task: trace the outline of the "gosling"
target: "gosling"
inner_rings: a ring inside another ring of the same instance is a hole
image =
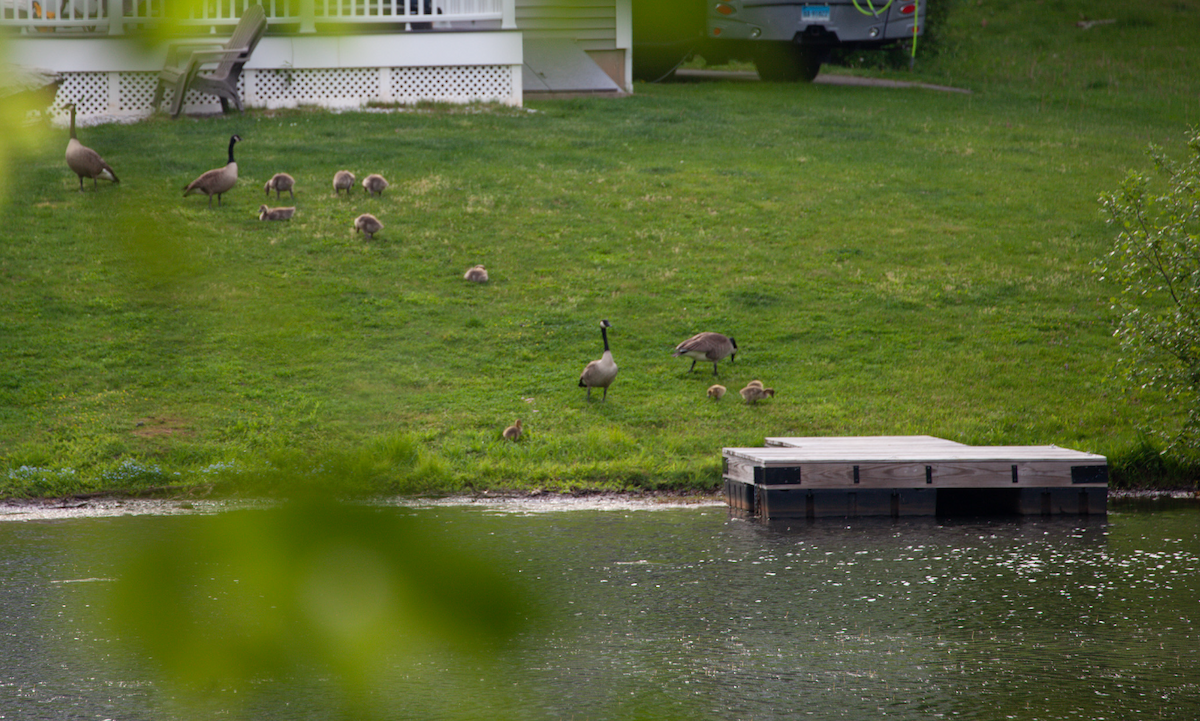
[[[465,272],[464,279],[472,282],[481,283],[487,282],[489,278],[487,271],[483,265],[476,265]]]
[[[776,391],[772,388],[765,388],[760,385],[754,385],[753,383],[748,385],[739,392],[747,404],[755,404],[760,400],[770,397],[774,397]]]
[[[355,178],[354,174],[346,170],[338,170],[333,179],[333,185],[336,195],[340,194],[340,190],[345,190],[349,196],[355,182]]]
[[[378,174],[372,174],[364,178],[362,182],[363,187],[369,195],[381,195],[383,191],[390,185],[383,176]]]
[[[374,234],[380,231],[384,226],[375,216],[369,213],[365,213],[357,217],[354,222],[354,227],[356,232],[363,232],[366,236],[368,240],[373,240]]]
[[[261,205],[259,211],[259,221],[277,221],[290,220],[293,216],[295,211],[295,207],[289,207],[269,208],[265,205]]]
[[[708,397],[714,400],[720,400],[725,394],[727,390],[725,386],[718,384],[714,384],[708,388],[707,393]]]
[[[514,424],[506,428],[503,432],[503,438],[513,441],[518,441],[522,435],[523,432],[521,419],[517,419]]]
[[[275,190],[277,194],[277,200],[281,195],[281,191],[287,191],[293,200],[294,198],[293,186],[295,182],[293,177],[286,173],[277,173],[265,184],[265,190],[268,198],[271,191]]]

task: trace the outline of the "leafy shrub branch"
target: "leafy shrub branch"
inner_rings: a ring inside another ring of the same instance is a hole
[[[1115,334],[1122,347],[1121,367],[1126,378],[1143,387],[1160,389],[1172,403],[1180,403],[1187,413],[1181,430],[1153,429],[1169,439],[1176,450],[1192,455],[1200,453],[1200,129],[1192,129],[1188,143],[1189,155],[1182,163],[1167,157],[1161,149],[1152,145],[1149,151],[1157,175],[1153,177],[1131,170],[1117,191],[1101,196],[1101,203],[1118,232],[1112,251],[1099,263],[1104,277],[1119,286],[1120,293],[1113,303],[1122,315]]]

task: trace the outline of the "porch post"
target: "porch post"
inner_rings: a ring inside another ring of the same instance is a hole
[[[105,13],[107,17],[108,27],[108,35],[115,36],[123,35],[124,17],[124,2],[121,0],[112,0],[109,2],[104,3]]]
[[[379,88],[379,99],[383,102],[389,103],[394,101],[392,78],[392,69],[389,67],[381,67],[379,70],[379,79],[380,83]]]
[[[510,30],[516,29],[515,12],[515,0],[501,0],[502,4],[502,22],[501,29]]]
[[[315,0],[300,0],[299,8],[300,20],[300,25],[299,32],[304,33],[315,33]]]
[[[106,113],[112,115],[122,115],[121,88],[120,79],[122,74],[117,71],[109,71],[107,75],[108,92],[107,93],[107,108]]]

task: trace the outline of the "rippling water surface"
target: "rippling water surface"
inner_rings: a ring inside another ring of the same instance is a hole
[[[548,611],[488,670],[439,656],[399,665],[373,693],[380,718],[425,718],[453,712],[467,718],[966,719],[1200,719],[1200,510],[1194,504],[1164,508],[1117,507],[1105,518],[958,520],[913,519],[798,522],[770,525],[731,518],[722,507],[532,513],[458,507],[388,510],[434,518],[512,563],[511,572]],[[121,648],[98,637],[79,610],[103,593],[108,537],[133,528],[150,538],[169,523],[206,523],[205,518],[158,517],[74,520],[45,523],[0,523],[0,719],[190,719],[164,690],[121,658]],[[230,690],[212,689],[204,718],[333,719],[335,686],[326,679],[302,684],[264,679],[249,706],[237,706]]]

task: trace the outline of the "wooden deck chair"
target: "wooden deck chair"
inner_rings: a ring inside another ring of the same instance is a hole
[[[186,41],[169,45],[165,68],[160,72],[152,108],[156,109],[160,107],[166,87],[173,87],[174,93],[169,110],[172,117],[178,117],[182,109],[184,96],[189,88],[218,96],[224,113],[228,111],[228,104],[231,100],[240,112],[244,109],[236,87],[242,70],[267,28],[266,14],[262,6],[256,4],[248,7],[240,19],[228,41],[223,44],[201,41]],[[205,46],[209,49],[194,49],[180,62],[180,50],[189,46]]]

